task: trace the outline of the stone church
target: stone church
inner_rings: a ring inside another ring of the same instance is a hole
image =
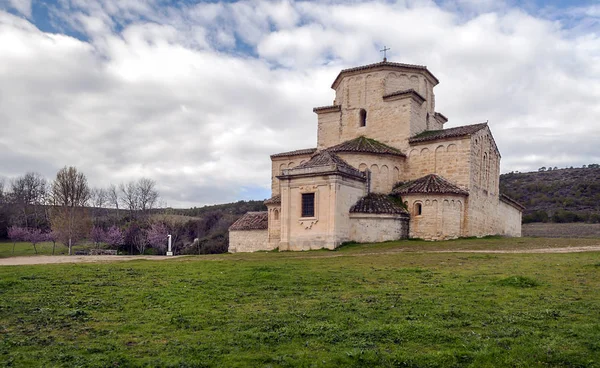
[[[272,154],[272,197],[265,201],[267,212],[248,212],[229,228],[229,251],[285,250],[334,249],[346,241],[377,242],[409,238],[436,240],[491,235],[520,236],[523,206],[499,192],[500,154],[487,122],[444,129],[447,118],[435,110],[434,88],[440,81],[424,66],[389,62],[385,60],[378,63],[342,70],[331,85],[336,93],[333,105],[314,108],[318,120],[317,147]]]

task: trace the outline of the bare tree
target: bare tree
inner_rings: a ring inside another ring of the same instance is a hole
[[[40,216],[43,215],[40,206],[45,203],[46,197],[47,181],[39,173],[29,172],[24,175],[13,179],[10,183],[10,198],[15,207],[20,218],[20,222],[26,227],[32,225],[37,226],[40,221]],[[35,223],[31,222],[35,219]]]
[[[92,216],[95,223],[103,214],[105,205],[107,204],[108,196],[107,190],[103,188],[92,188],[90,192],[90,200],[91,204],[94,208],[92,212]]]
[[[129,209],[131,218],[135,218],[136,212],[139,208],[138,206],[139,200],[138,195],[139,195],[135,181],[131,181],[126,184],[121,183],[119,186],[119,191],[121,195],[121,200],[125,208]]]
[[[144,213],[152,209],[156,203],[159,197],[158,191],[156,189],[156,183],[154,180],[147,178],[142,178],[137,182],[138,198],[139,203],[138,205],[139,209]]]
[[[90,199],[93,207],[98,208],[102,208],[106,205],[107,205],[109,197],[108,195],[108,191],[106,189],[102,188],[92,188],[90,192]]]
[[[107,200],[108,204],[116,209],[116,215],[114,221],[114,225],[115,227],[119,218],[119,200],[120,202],[119,194],[119,190],[116,185],[112,184],[110,184],[108,188],[106,190]]]
[[[61,234],[61,238],[68,242],[69,252],[70,256],[72,252],[72,245],[75,239],[80,239],[90,229],[87,229],[89,220],[86,220],[87,211],[83,208],[87,203],[90,198],[90,190],[85,175],[77,170],[75,167],[65,167],[58,172],[55,180],[52,186],[52,192],[54,200],[59,209],[54,215],[53,219],[52,228]]]
[[[125,184],[121,183],[119,186],[119,193],[122,195],[120,199],[124,207],[130,211],[131,218],[136,218],[139,211],[145,216],[157,203],[160,195],[156,189],[156,183],[154,180],[147,178],[142,178],[137,181],[131,181]]]

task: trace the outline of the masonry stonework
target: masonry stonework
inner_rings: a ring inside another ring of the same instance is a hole
[[[271,250],[277,248],[277,244],[270,248],[269,246],[267,230],[247,230],[243,231],[229,231],[229,246],[228,250],[230,253],[243,252],[253,252],[263,250]]]
[[[500,155],[488,124],[484,123],[443,129],[449,119],[435,110],[434,87],[440,82],[425,66],[383,62],[342,70],[331,85],[336,97],[332,105],[314,108],[317,118],[317,147],[275,154],[271,156],[272,165],[271,180],[272,198],[266,201],[268,211],[261,213],[250,213],[230,227],[230,251],[281,250],[333,249],[346,241],[373,242],[415,237],[430,240],[442,240],[466,236],[503,235],[520,237],[522,206],[499,192]],[[303,206],[315,211],[313,215],[303,217]],[[314,202],[304,203],[306,193],[313,193]]]

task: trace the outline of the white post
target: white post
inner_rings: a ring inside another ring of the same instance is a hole
[[[173,256],[172,247],[171,239],[171,235],[169,233],[168,238],[168,250],[166,255],[169,256]]]

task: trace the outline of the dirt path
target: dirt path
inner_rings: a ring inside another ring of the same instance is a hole
[[[28,256],[4,258],[0,259],[0,266],[19,265],[51,264],[64,263],[85,263],[108,262],[112,262],[138,260],[163,260],[177,258],[181,256],[130,256],[126,255],[122,256],[116,255],[99,255],[97,256]]]
[[[348,256],[361,256],[384,255],[403,253],[477,253],[500,254],[528,254],[551,253],[564,253],[595,252],[600,251],[600,245],[592,246],[570,247],[540,248],[536,249],[506,250],[470,250],[466,249],[444,250],[414,250],[407,248],[402,248],[395,250],[376,252],[354,253],[342,253],[318,254],[301,256],[296,258],[326,258]],[[165,256],[30,256],[26,257],[16,257],[0,259],[0,266],[21,265],[49,264],[66,263],[84,263],[107,262],[129,261],[136,260],[158,260],[158,261],[178,258],[183,256],[173,256],[169,257]]]

